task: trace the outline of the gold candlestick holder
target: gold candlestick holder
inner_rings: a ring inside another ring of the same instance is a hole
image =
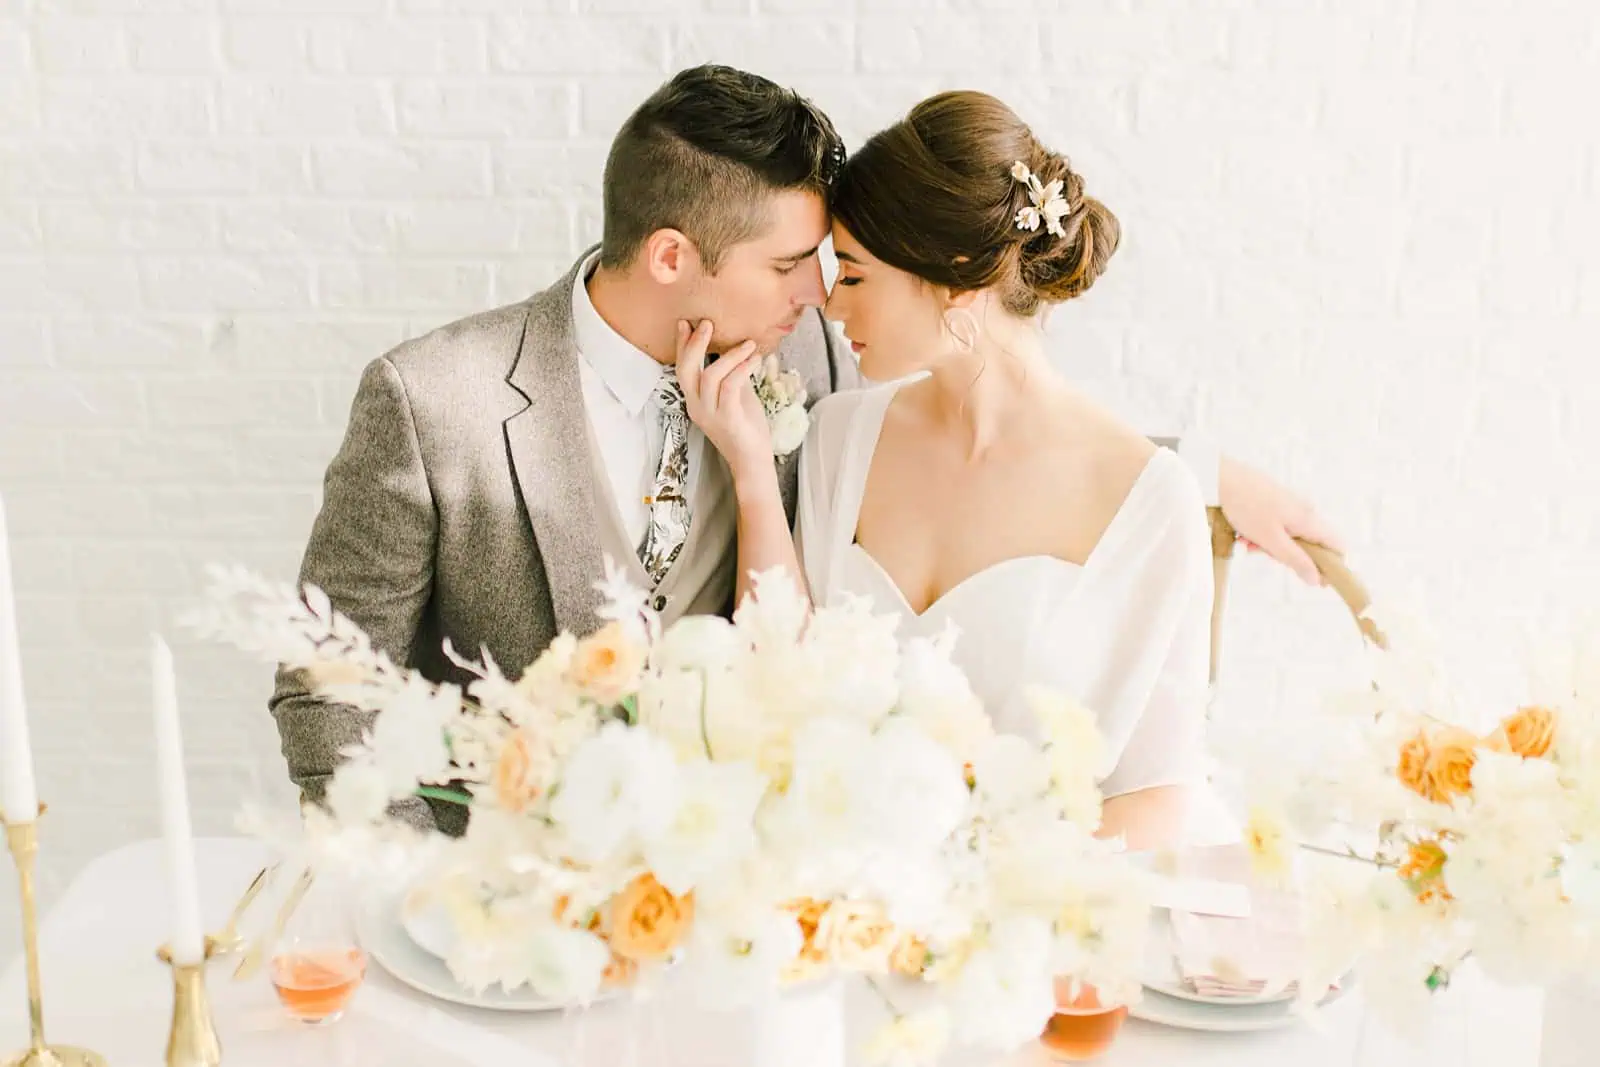
[[[223,948],[215,937],[206,936],[203,960],[196,964],[179,965],[173,961],[169,946],[163,946],[158,952],[158,958],[171,967],[174,985],[173,1011],[165,1062],[168,1067],[217,1067],[221,1062],[221,1046],[215,1027],[205,981],[206,965]]]
[[[4,1067],[107,1067],[105,1059],[94,1052],[77,1047],[47,1044],[44,1033],[41,985],[37,939],[37,907],[35,881],[35,867],[38,847],[37,819],[25,822],[4,821],[7,842],[18,870],[29,1007],[30,1047],[4,1060]],[[37,815],[42,816],[46,809],[40,804]]]

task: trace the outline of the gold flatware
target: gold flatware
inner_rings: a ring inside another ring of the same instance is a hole
[[[313,875],[310,869],[303,870],[286,897],[275,918],[272,926],[247,951],[235,970],[234,975],[235,980],[246,980],[258,973],[286,927],[291,916],[311,887]]]
[[[260,893],[271,881],[277,869],[275,864],[261,869],[250,883],[231,913],[224,927],[214,937],[215,942],[214,955],[229,955],[244,950],[246,939],[239,933],[238,926],[244,914]]]

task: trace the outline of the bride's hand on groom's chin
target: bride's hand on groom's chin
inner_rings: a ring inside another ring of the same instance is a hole
[[[751,378],[761,364],[754,340],[743,342],[708,362],[707,349],[714,331],[710,319],[691,327],[688,322],[678,322],[676,370],[689,416],[728,463],[736,485],[758,479],[774,467],[771,431],[763,406],[754,389]]]
[[[1219,472],[1219,499],[1224,514],[1250,550],[1263,552],[1290,569],[1305,583],[1315,586],[1324,584],[1315,564],[1294,539],[1299,538],[1326,546],[1340,552],[1344,550],[1343,540],[1319,515],[1313,505],[1254,468],[1228,457],[1223,457]]]

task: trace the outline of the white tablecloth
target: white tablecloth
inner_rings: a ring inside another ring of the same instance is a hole
[[[676,1009],[670,1002],[637,1008],[614,1003],[594,1007],[582,1023],[549,1015],[505,1014],[448,1006],[413,993],[374,965],[344,1020],[324,1028],[300,1028],[282,1019],[265,976],[235,984],[228,964],[216,965],[209,980],[226,1063],[232,1067],[368,1066],[464,1067],[468,1065],[539,1067],[749,1067],[748,1019]],[[170,1016],[170,977],[153,953],[169,932],[160,843],[143,841],[107,855],[86,867],[41,924],[47,1034],[53,1041],[89,1046],[117,1067],[159,1067]],[[1359,989],[1328,1010],[1325,1034],[1300,1026],[1252,1035],[1184,1032],[1131,1019],[1111,1051],[1098,1062],[1106,1067],[1279,1067],[1383,1067],[1404,1062],[1449,1064],[1453,1067],[1535,1067],[1539,1059],[1540,997],[1532,991],[1500,989],[1467,972],[1440,1003],[1424,1049],[1404,1050],[1362,1032],[1364,1011]],[[255,842],[205,838],[196,844],[203,905],[209,927],[217,928],[265,857]],[[0,1056],[26,1044],[25,984],[20,960],[11,960],[0,982]],[[883,1016],[864,989],[850,1004],[852,1040],[866,1034]],[[1036,1045],[1007,1058],[1006,1067],[1051,1062]],[[978,1067],[976,1060],[952,1056],[950,1067]]]

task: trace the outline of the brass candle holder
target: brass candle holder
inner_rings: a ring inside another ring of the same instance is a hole
[[[38,848],[36,819],[25,822],[4,822],[7,842],[18,870],[29,1005],[30,1047],[4,1060],[4,1067],[107,1067],[105,1059],[92,1051],[76,1047],[47,1044],[44,1033],[41,985],[37,939],[37,907],[35,881],[35,866]],[[40,804],[38,815],[44,815],[45,807]]]
[[[215,1027],[205,981],[206,965],[222,948],[216,938],[206,936],[202,962],[183,965],[174,963],[168,945],[158,950],[158,958],[171,967],[174,984],[173,1012],[165,1060],[167,1067],[217,1067],[221,1062],[221,1046]]]

